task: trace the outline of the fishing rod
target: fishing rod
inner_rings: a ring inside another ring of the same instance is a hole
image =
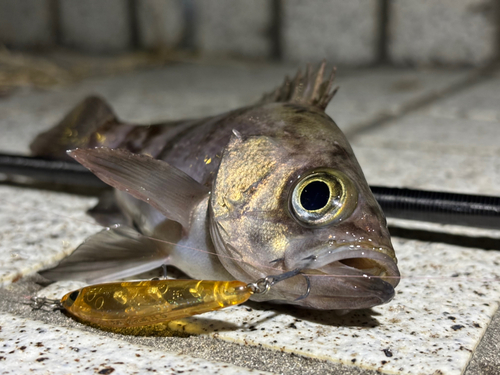
[[[429,191],[401,188],[370,186],[371,190],[386,216],[396,218],[484,228],[491,229],[500,229],[500,197]],[[37,157],[4,154],[0,154],[0,174],[24,176],[41,182],[83,187],[104,188],[109,187],[83,166],[73,161],[66,161],[54,160]]]
[[[87,169],[78,163],[71,161],[63,161],[36,157],[5,154],[0,154],[0,173],[8,175],[25,176],[40,182],[75,186],[103,188],[108,186]]]

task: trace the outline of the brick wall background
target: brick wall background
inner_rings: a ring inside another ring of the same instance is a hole
[[[498,60],[500,53],[500,0],[262,0],[0,0],[0,44],[11,49],[49,49],[60,46],[90,53],[111,54],[140,49],[188,50],[209,56],[257,59],[275,59],[292,62],[315,61],[324,58],[337,65],[367,66],[382,62],[397,65],[459,65],[482,66]]]

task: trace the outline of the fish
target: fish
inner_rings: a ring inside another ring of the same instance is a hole
[[[265,95],[256,103],[218,115],[146,125],[131,124],[118,119],[109,105],[101,97],[88,97],[67,114],[55,127],[38,135],[30,145],[33,156],[64,160],[76,160],[113,188],[89,213],[106,229],[90,237],[56,266],[39,273],[50,280],[80,280],[92,284],[127,278],[163,265],[173,265],[193,279],[210,280],[235,280],[248,283],[273,275],[293,274],[275,285],[266,293],[252,295],[251,300],[294,305],[302,308],[341,311],[368,308],[391,301],[401,276],[385,217],[370,189],[348,140],[325,110],[337,91],[333,86],[335,69],[327,76],[324,60],[314,72],[309,64],[304,75],[300,69],[293,79],[286,77],[282,85]]]

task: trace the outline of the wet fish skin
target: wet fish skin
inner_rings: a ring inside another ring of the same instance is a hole
[[[225,149],[211,196],[212,236],[225,267],[237,279],[250,280],[265,276],[270,271],[262,266],[273,266],[277,274],[305,266],[314,269],[328,264],[328,252],[346,244],[359,248],[378,252],[386,256],[383,262],[391,262],[395,257],[383,213],[371,193],[359,165],[349,144],[334,122],[323,112],[314,107],[285,103],[272,103],[254,109],[243,116],[253,119],[252,126],[247,127],[233,137]],[[352,214],[342,222],[319,228],[312,228],[300,225],[287,208],[293,186],[302,175],[324,166],[342,171],[353,183],[358,204]],[[304,279],[299,276],[276,285],[264,298],[284,301],[308,307],[332,309],[332,294],[345,283],[351,285],[353,281],[360,284],[359,280],[329,277],[311,276],[312,290],[308,298],[298,301],[290,301],[301,296],[306,288]],[[391,286],[381,283],[372,279],[385,293],[391,293]],[[305,260],[312,256],[317,258],[309,266]],[[357,300],[356,307],[366,307]],[[351,308],[351,302],[341,308]],[[394,279],[387,279],[389,283],[395,284]],[[367,304],[379,304],[369,300]],[[338,300],[333,306],[339,306]]]
[[[142,127],[123,123],[109,115],[111,108],[101,108],[97,111],[101,120],[89,125],[88,115],[84,116],[85,129],[79,129],[77,114],[85,110],[85,103],[59,125],[34,141],[34,151],[60,157],[67,147],[85,147],[69,153],[107,183],[117,188],[116,201],[123,214],[123,221],[145,235],[178,243],[163,246],[163,255],[151,254],[151,267],[157,266],[159,260],[175,265],[194,278],[223,280],[229,278],[250,282],[271,274],[278,274],[298,268],[304,269],[303,274],[276,284],[268,294],[253,299],[293,304],[316,309],[346,309],[365,308],[389,301],[393,297],[399,274],[384,215],[370,190],[349,143],[331,118],[323,111],[335,92],[331,90],[333,77],[323,81],[324,63],[316,74],[297,75],[294,80],[289,80],[257,104],[200,120],[185,120]],[[325,168],[338,174],[345,185],[347,203],[340,207],[341,218],[328,225],[316,227],[297,219],[290,202],[295,188],[302,179]],[[52,278],[74,277],[79,266],[72,258],[78,259],[79,249],[56,268],[44,274]],[[121,275],[128,268],[133,269],[138,260],[121,259],[120,263],[108,264]],[[68,134],[67,129],[76,130],[80,137],[63,138],[60,134]],[[94,111],[98,106],[95,99],[87,99]],[[308,282],[311,288],[307,298],[296,300],[308,290]],[[102,277],[113,276],[102,267]],[[144,248],[137,251],[145,256],[149,250]],[[364,273],[382,278],[363,278]],[[147,179],[146,169],[155,178]],[[100,263],[98,257],[87,261]],[[171,183],[177,179],[186,183]],[[85,279],[85,273],[76,276]]]

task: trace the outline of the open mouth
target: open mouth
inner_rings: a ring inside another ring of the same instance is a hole
[[[334,267],[344,269],[344,270],[349,269],[361,273],[363,277],[369,277],[373,279],[377,278],[387,282],[396,288],[400,280],[400,274],[397,266],[393,259],[389,255],[373,250],[362,250],[349,250],[337,253],[336,256],[340,259],[328,264],[328,268]]]
[[[310,303],[319,306],[324,304],[326,306],[318,308],[330,308],[334,302],[336,309],[354,309],[367,308],[389,302],[395,295],[394,288],[399,284],[400,276],[398,268],[392,257],[387,254],[388,250],[381,248],[376,249],[349,245],[332,250],[320,251],[321,255],[314,257],[302,271],[310,280],[311,288]]]

